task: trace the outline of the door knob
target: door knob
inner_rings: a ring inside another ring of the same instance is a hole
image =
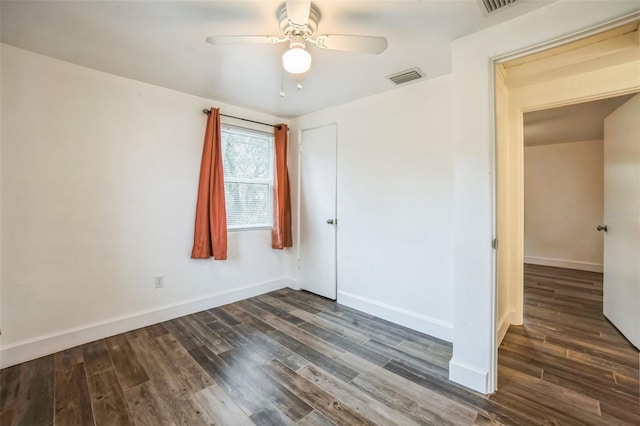
[[[334,219],[328,219],[327,218],[326,223],[331,225],[334,224]]]
[[[601,226],[600,224],[598,227],[597,225],[597,230],[600,231],[608,232],[607,231],[607,225]]]

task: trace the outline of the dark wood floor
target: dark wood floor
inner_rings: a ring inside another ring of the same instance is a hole
[[[499,350],[499,392],[491,396],[492,400],[509,406],[534,419],[553,424],[621,424],[640,425],[639,353],[606,319],[602,313],[602,274],[525,264],[524,326],[511,326]]]
[[[257,424],[341,425],[372,424],[390,425],[551,424],[605,424],[614,417],[632,422],[634,395],[637,409],[638,356],[633,364],[630,350],[610,328],[602,332],[612,345],[597,350],[577,341],[578,337],[560,338],[537,332],[541,325],[510,330],[501,351],[501,390],[488,398],[447,381],[450,344],[303,292],[282,290],[269,294],[108,338],[0,371],[0,424],[5,425],[142,425],[205,424],[234,425]],[[593,367],[596,385],[592,390],[580,391],[582,385],[592,385],[583,377]],[[562,357],[554,351],[558,339],[572,343]],[[548,357],[563,358],[554,368],[541,367]],[[542,383],[552,390],[532,398],[532,393]],[[567,365],[574,358],[594,366],[579,368]],[[588,317],[590,321],[579,323],[583,328],[592,323],[599,325],[597,336],[606,325]],[[533,293],[528,293],[528,306],[541,304],[540,309],[551,309],[541,302],[532,302]]]

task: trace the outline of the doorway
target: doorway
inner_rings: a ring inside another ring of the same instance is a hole
[[[496,342],[494,364],[498,382],[498,394],[505,395],[505,381],[514,370],[503,363],[511,363],[511,367],[534,365],[524,376],[512,375],[511,379],[517,376],[518,382],[511,381],[511,392],[518,394],[517,398],[529,398],[532,416],[545,412],[544,391],[549,395],[562,391],[570,396],[575,404],[581,404],[583,413],[618,419],[625,412],[614,406],[616,392],[624,393],[622,400],[637,407],[638,396],[629,390],[634,388],[633,376],[637,381],[638,355],[626,353],[626,373],[601,370],[610,360],[589,358],[597,348],[581,350],[575,340],[567,339],[575,345],[571,349],[545,344],[548,336],[538,333],[532,333],[522,326],[524,318],[525,255],[524,250],[524,158],[523,129],[525,114],[548,109],[630,94],[640,91],[640,47],[638,43],[638,21],[568,44],[496,64],[496,113],[497,235],[499,244],[497,252]],[[531,362],[530,354],[522,353],[498,365],[498,347],[510,327],[516,332],[520,332],[520,343],[550,361],[546,377],[538,361]],[[554,279],[548,271],[539,271],[536,266],[526,269],[527,279],[531,282],[556,280],[562,283],[573,279],[577,284],[589,282],[597,287],[598,275],[570,277],[571,269],[554,269],[558,274]],[[581,377],[579,365],[568,359],[570,349],[584,360],[583,369],[611,375],[612,384],[593,377]],[[631,376],[626,393],[617,387],[616,374],[620,375],[620,382]],[[604,350],[615,356],[627,350],[610,343],[615,348]],[[581,385],[588,392],[597,393],[599,398],[582,398]],[[606,408],[597,413],[590,404],[595,404]],[[566,411],[573,414],[571,407],[567,405]],[[555,315],[552,308],[546,314]],[[530,400],[532,394],[539,400]]]
[[[337,299],[337,271],[336,244],[338,220],[336,216],[337,172],[337,124],[331,124],[320,127],[302,130],[299,149],[300,161],[300,235],[299,278],[300,288],[333,300]]]
[[[495,80],[496,94],[496,150],[497,236],[499,247],[497,251],[496,320],[496,349],[510,324],[523,324],[524,238],[524,149],[523,136],[524,114],[547,109],[630,94],[640,91],[640,47],[638,36],[638,21],[599,34],[548,50],[496,64]]]
[[[495,345],[494,368],[494,381],[497,377],[497,349],[510,325],[523,324],[524,239],[524,162],[523,125],[525,113],[640,92],[640,48],[638,40],[638,22],[635,21],[599,34],[547,50],[497,63],[495,68],[496,150],[497,234],[499,245],[496,255],[497,263]]]

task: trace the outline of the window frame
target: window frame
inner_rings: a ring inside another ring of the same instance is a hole
[[[271,223],[266,224],[229,226],[227,214],[227,232],[233,232],[271,230],[273,229],[273,207],[274,199],[273,195],[274,179],[275,149],[275,138],[273,134],[268,132],[262,131],[253,128],[221,123],[221,138],[226,129],[247,134],[252,134],[264,135],[270,139],[270,153],[269,158],[270,166],[270,178],[264,179],[234,178],[227,178],[224,169],[224,153],[222,153],[223,157],[223,172],[225,188],[226,189],[226,182],[241,183],[267,184],[270,195],[270,203],[268,216]]]

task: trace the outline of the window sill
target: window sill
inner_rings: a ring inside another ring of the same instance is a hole
[[[245,227],[240,227],[228,228],[227,231],[230,232],[234,232],[255,231],[271,231],[273,227],[269,226],[249,226]]]

